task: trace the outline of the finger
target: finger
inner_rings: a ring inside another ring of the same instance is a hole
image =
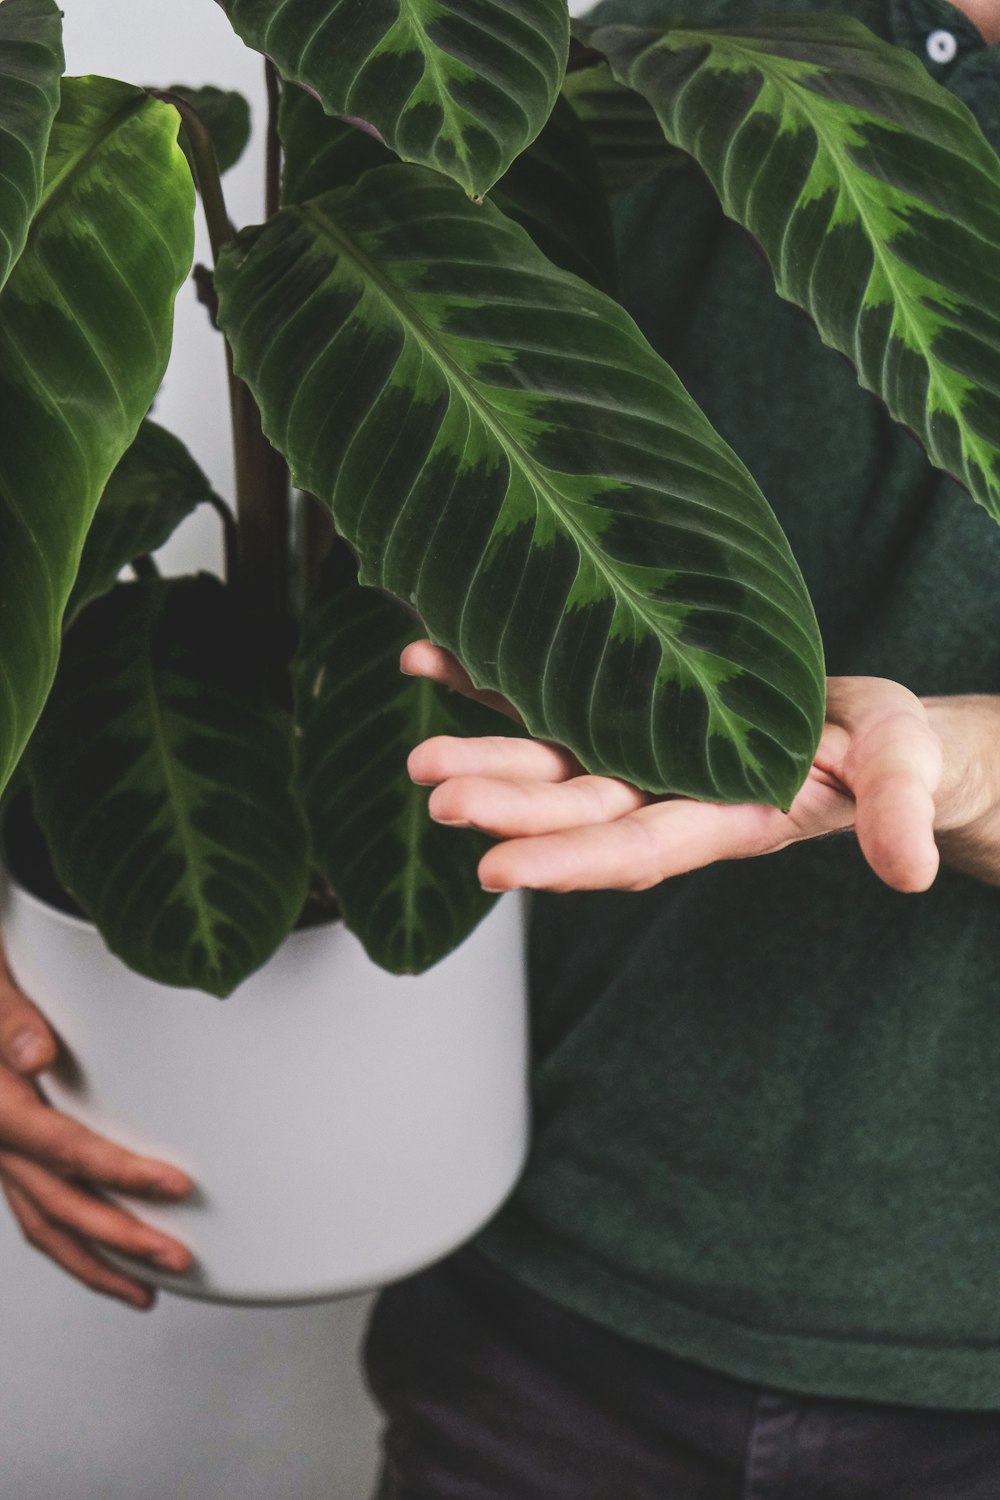
[[[119,1299],[140,1310],[148,1310],[155,1302],[155,1293],[151,1287],[110,1267],[89,1250],[71,1233],[47,1221],[30,1199],[14,1184],[5,1181],[2,1185],[7,1200],[27,1242],[52,1260],[65,1271],[93,1291]]]
[[[851,735],[841,774],[856,799],[855,825],[859,843],[872,869],[890,886],[904,892],[924,891],[933,883],[941,861],[934,836],[935,794],[942,778],[943,763],[940,743],[931,729],[919,700],[900,686],[873,679],[852,694],[849,708],[840,708]]]
[[[28,1080],[0,1069],[0,1141],[5,1149],[26,1155],[59,1174],[126,1191],[170,1198],[183,1197],[192,1191],[193,1185],[186,1173],[168,1163],[134,1153],[110,1141],[44,1103]]]
[[[3,951],[0,945],[0,1060],[15,1071],[27,1074],[38,1072],[53,1065],[57,1056],[58,1044],[49,1026],[37,1008],[17,987],[9,971]]]
[[[546,742],[499,736],[464,738],[452,736],[436,736],[423,742],[412,751],[408,759],[408,773],[415,782],[422,785],[434,785],[456,776],[476,776],[519,780],[532,779],[545,782],[560,782],[580,774],[581,768],[570,752]]]
[[[466,670],[450,652],[434,645],[428,640],[420,640],[405,647],[400,658],[400,670],[407,675],[425,677],[497,711],[520,723],[521,716],[509,701],[499,692],[476,688]]]
[[[191,1252],[181,1242],[148,1226],[118,1206],[103,1202],[30,1160],[7,1153],[0,1153],[0,1174],[29,1197],[47,1220],[78,1235],[104,1243],[127,1254],[147,1258],[162,1269],[177,1273],[187,1270],[192,1262]]]
[[[649,802],[649,795],[622,781],[602,776],[583,776],[557,783],[534,780],[500,780],[479,776],[461,776],[447,780],[432,792],[428,808],[433,819],[447,825],[472,827],[502,838],[547,834],[580,826],[614,821]]]
[[[870,866],[888,885],[902,892],[915,893],[929,889],[938,873],[940,857],[934,835],[935,803],[933,790],[939,777],[940,755],[937,745],[919,724],[911,722],[883,725],[869,743],[867,756],[854,771],[851,784],[856,798],[855,824],[858,841]]]
[[[559,891],[595,889],[643,890],[669,877],[724,859],[747,857],[777,850],[797,836],[786,816],[773,808],[751,805],[729,807],[681,800],[653,803],[608,824],[583,827],[533,838],[511,839],[490,850],[479,864],[479,877],[485,889],[492,891],[525,888]]]

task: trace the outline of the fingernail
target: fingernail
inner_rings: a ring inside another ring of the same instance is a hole
[[[149,1311],[155,1304],[155,1294],[130,1289],[120,1291],[117,1295],[132,1308],[141,1311]]]
[[[179,1179],[170,1175],[159,1174],[152,1176],[147,1186],[149,1191],[173,1198],[184,1196],[192,1191],[192,1185],[184,1179]]]
[[[29,1069],[39,1066],[45,1061],[47,1051],[44,1039],[36,1032],[30,1029],[24,1029],[16,1034],[9,1045],[9,1053],[14,1063],[18,1068]]]
[[[187,1260],[177,1250],[160,1250],[150,1253],[147,1257],[152,1263],[164,1270],[178,1274],[187,1268]]]

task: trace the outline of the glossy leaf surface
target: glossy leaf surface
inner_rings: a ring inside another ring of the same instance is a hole
[[[61,15],[55,0],[4,0],[0,7],[0,284],[2,288],[25,243],[31,219],[40,198],[47,141],[59,104],[63,56],[61,38]]]
[[[5,782],[42,708],[56,665],[62,618],[91,519],[109,476],[133,438],[159,386],[170,350],[174,297],[192,261],[194,189],[176,139],[179,118],[173,109],[124,84],[93,78],[64,81],[61,109],[50,139],[43,196],[27,245],[0,298],[0,408],[5,423],[0,465],[0,786]]]
[[[286,0],[277,7],[269,0],[220,0],[237,33],[246,43],[271,57],[285,79],[313,90],[329,114],[360,118],[373,124],[398,157],[446,172],[475,196],[486,193],[543,126],[559,92],[570,43],[566,0],[368,0]]]
[[[195,579],[153,580],[120,585],[87,608],[69,633],[53,693],[26,757],[35,811],[63,885],[99,927],[110,948],[135,970],[161,982],[226,995],[273,952],[299,916],[306,892],[306,838],[292,791],[292,732],[290,715],[272,707],[247,675],[240,623],[221,584],[204,576]]]
[[[892,416],[919,435],[935,465],[955,475],[994,516],[1000,519],[1000,161],[966,107],[932,79],[914,55],[881,42],[856,21],[831,17],[806,17],[724,34],[677,29],[664,35],[612,27],[595,32],[590,42],[607,54],[618,78],[643,94],[656,109],[668,139],[694,155],[711,179],[728,214],[749,229],[767,253],[780,294],[809,312],[824,341],[852,359],[862,384],[883,398]]]
[[[605,189],[612,194],[637,186],[665,168],[685,164],[688,156],[667,143],[656,115],[646,98],[616,81],[606,64],[601,63],[567,72],[562,93],[574,111],[590,142]]]
[[[111,590],[121,570],[138,557],[156,550],[167,540],[177,526],[196,506],[207,501],[212,493],[208,479],[180,441],[156,423],[146,419],[108,480],[86,539],[68,610],[71,615],[89,600]]]
[[[427,811],[428,789],[415,786],[406,773],[407,755],[416,744],[433,734],[473,735],[511,732],[512,725],[494,712],[424,680],[402,676],[398,666],[401,649],[423,632],[410,613],[380,592],[350,583],[333,593],[320,594],[306,611],[300,648],[294,667],[301,797],[310,828],[313,862],[334,890],[345,919],[375,962],[394,972],[421,972],[453,950],[496,900],[481,889],[475,868],[491,841],[469,830],[449,829],[431,821]]]
[[[560,99],[539,135],[511,166],[491,193],[491,202],[527,230],[541,250],[560,267],[580,275],[603,290],[613,292],[617,283],[617,265],[610,211],[590,144],[571,107]],[[354,184],[365,171],[394,161],[388,148],[360,129],[325,114],[318,102],[302,90],[289,87],[283,98],[279,125],[284,146],[283,203],[298,203],[331,189]],[[653,116],[653,125],[663,153],[662,133]]]
[[[500,690],[519,708],[532,733],[567,744],[589,769],[625,777],[645,787],[724,800],[790,802],[811,761],[823,715],[824,677],[814,616],[786,540],[749,475],[617,304],[545,259],[524,232],[488,204],[476,206],[446,180],[416,167],[393,166],[370,172],[354,187],[315,200],[239,237],[219,265],[220,320],[234,347],[236,366],[260,402],[268,437],[289,459],[299,485],[330,504],[338,530],[359,550],[363,578],[414,604],[434,639],[457,652],[478,686]]]

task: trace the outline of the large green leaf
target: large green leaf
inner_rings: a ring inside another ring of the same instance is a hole
[[[933,80],[913,54],[886,45],[855,21],[826,16],[801,18],[724,34],[680,29],[663,35],[618,27],[599,30],[590,41],[608,55],[617,76],[650,100],[669,139],[696,157],[713,183],[728,214],[748,228],[767,252],[780,294],[808,310],[824,340],[854,361],[862,384],[882,397],[892,415],[919,435],[934,463],[953,474],[1000,519],[1000,161],[966,107]]]
[[[59,103],[63,56],[61,40],[61,14],[55,0],[4,0],[0,7],[0,285],[1,289],[25,244],[29,225],[41,194],[46,146]]]
[[[6,781],[42,707],[56,665],[62,618],[90,521],[110,473],[132,440],[160,382],[170,349],[174,297],[191,264],[194,196],[190,173],[176,142],[178,116],[173,109],[124,84],[93,78],[64,81],[61,109],[50,139],[43,196],[27,244],[0,298],[0,405],[5,430],[0,452],[0,786]]]
[[[288,0],[276,7],[271,0],[220,0],[237,33],[247,44],[271,56],[284,78],[312,89],[330,114],[361,118],[375,126],[396,155],[446,172],[475,196],[486,193],[543,126],[558,94],[570,45],[567,0],[365,0]]]
[[[209,481],[180,440],[157,424],[146,419],[108,480],[86,539],[67,614],[73,615],[88,601],[112,589],[120,571],[132,561],[161,547],[177,526],[198,505],[212,500],[213,492]]]
[[[532,144],[512,163],[491,194],[491,202],[526,229],[543,252],[559,266],[583,276],[603,290],[613,292],[617,284],[617,264],[610,210],[590,144],[571,107],[559,99],[548,121]],[[282,202],[299,203],[333,188],[354,184],[367,169],[394,161],[389,149],[364,131],[325,114],[318,102],[299,88],[286,88],[280,112],[280,129],[284,150]],[[662,155],[667,150],[655,117],[651,116]]]
[[[618,83],[605,63],[599,63],[568,72],[563,85],[563,95],[573,109],[589,139],[606,191],[612,194],[637,186],[665,168],[688,163],[687,155],[668,145],[655,113],[647,101],[633,90]]]
[[[26,756],[35,811],[64,887],[98,925],[110,948],[135,970],[159,981],[226,995],[273,952],[299,916],[307,889],[306,836],[292,791],[291,715],[270,705],[247,669],[240,619],[221,583],[203,575],[195,579],[155,580],[120,585],[86,609],[69,633],[53,693]]]
[[[494,899],[481,889],[475,870],[490,841],[469,830],[448,829],[431,821],[427,812],[428,790],[414,786],[406,771],[407,754],[418,742],[434,734],[473,735],[510,732],[511,724],[494,712],[424,680],[402,676],[398,666],[401,649],[423,631],[410,613],[381,593],[348,582],[334,591],[320,591],[306,610],[294,674],[299,740],[299,781],[312,841],[313,862],[336,893],[343,916],[375,962],[394,972],[421,972],[451,951],[491,907]]]
[[[310,201],[239,237],[221,260],[217,278],[221,323],[233,345],[237,370],[256,393],[269,439],[288,457],[299,484],[331,505],[338,529],[361,554],[361,577],[413,603],[436,641],[458,652],[477,685],[506,693],[533,732],[569,745],[590,769],[627,777],[643,786],[723,800],[764,800],[787,806],[809,767],[823,715],[823,665],[814,616],[785,539],[752,479],[618,305],[545,259],[525,233],[489,204],[475,206],[449,182],[422,169],[397,165],[368,172],[356,186]]]

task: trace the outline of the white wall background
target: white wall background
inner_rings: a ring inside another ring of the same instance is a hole
[[[375,1471],[377,1418],[357,1374],[356,1353],[368,1299],[295,1309],[247,1310],[211,1307],[164,1296],[153,1314],[138,1314],[82,1290],[24,1245],[5,1212],[0,1208],[0,1500],[365,1500]],[[264,114],[261,60],[235,38],[221,9],[208,0],[64,0],[67,71],[97,72],[145,84],[215,83],[245,92],[259,126]],[[156,419],[182,436],[223,495],[231,490],[224,367],[219,342],[189,286],[178,299],[174,358],[156,406]],[[225,181],[230,212],[237,224],[262,218],[261,147],[257,142]],[[170,545],[170,561],[179,568],[213,563],[219,555],[217,524],[208,512],[193,519]],[[203,236],[196,255],[209,259]]]
[[[271,1310],[214,1308],[165,1296],[152,1314],[138,1314],[82,1290],[26,1246],[0,1207],[0,1500],[366,1500],[376,1465],[377,1419],[357,1374],[356,1351],[368,1305],[365,1298],[306,1308]],[[220,8],[207,0],[63,0],[68,72],[96,72],[154,85],[215,83],[247,94],[258,126],[265,116],[260,59],[236,40]],[[219,344],[189,286],[178,299],[174,357],[156,407],[155,418],[182,437],[222,494],[230,493],[224,367]],[[240,225],[262,218],[261,147],[258,140],[225,180],[230,215]],[[170,544],[169,562],[180,569],[213,564],[219,555],[217,523],[207,514],[192,518]],[[202,239],[196,256],[209,259]]]

